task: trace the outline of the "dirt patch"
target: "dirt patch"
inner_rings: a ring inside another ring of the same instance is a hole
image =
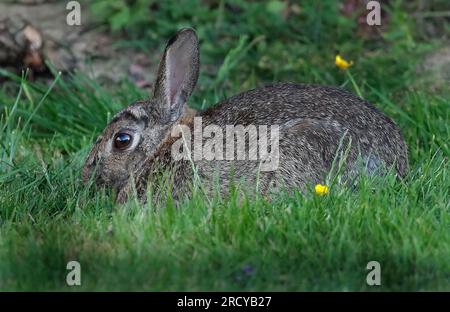
[[[431,89],[436,90],[450,86],[450,44],[448,44],[426,55],[425,56],[423,61],[419,67],[417,71],[421,78],[419,79],[426,87]]]
[[[65,1],[24,0],[11,3],[0,3],[0,67],[20,73],[22,69],[31,68],[31,78],[36,78],[50,74],[47,64],[52,64],[57,70],[67,72],[78,70],[88,74],[91,78],[98,79],[102,81],[117,82],[127,77],[141,87],[150,87],[150,83],[153,81],[155,62],[158,58],[149,58],[147,53],[129,48],[118,48],[115,44],[117,39],[93,27],[89,14],[84,6],[81,7],[81,26],[68,26],[66,20],[68,12]]]

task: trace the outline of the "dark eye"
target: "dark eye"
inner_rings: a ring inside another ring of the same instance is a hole
[[[124,132],[120,132],[115,135],[113,143],[115,148],[120,150],[124,150],[130,146],[133,139],[131,135],[127,133]]]

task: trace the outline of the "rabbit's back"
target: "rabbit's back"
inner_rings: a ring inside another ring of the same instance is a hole
[[[370,129],[374,131],[381,130],[398,130],[394,122],[368,102],[343,89],[337,87],[291,83],[281,83],[251,90],[238,94],[227,99],[202,113],[202,117],[208,122],[221,125],[230,124],[275,124],[280,125],[292,123],[295,119],[312,119],[337,122],[342,126],[355,131],[362,131],[366,132]]]
[[[266,180],[262,179],[263,186],[274,181],[287,185],[304,185],[309,182],[316,182],[323,180],[323,176],[329,170],[340,145],[350,143],[347,168],[350,172],[357,158],[361,156],[369,170],[382,165],[387,167],[395,164],[395,168],[399,176],[404,176],[408,167],[407,149],[400,132],[394,122],[372,105],[347,91],[336,87],[310,85],[290,83],[282,83],[251,90],[234,96],[201,113],[203,126],[214,124],[223,127],[227,125],[256,125],[279,126],[279,168],[274,172],[266,174]],[[257,162],[241,161],[203,161],[198,165],[205,175],[211,175],[214,170],[219,170],[223,179],[232,166],[236,176],[254,177],[258,166]]]

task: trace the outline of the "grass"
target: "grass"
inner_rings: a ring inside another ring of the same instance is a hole
[[[328,196],[316,196],[311,193],[279,194],[269,202],[263,198],[240,197],[245,190],[235,189],[226,197],[205,198],[199,191],[175,209],[169,200],[167,205],[140,205],[132,201],[124,206],[117,206],[108,191],[84,186],[81,182],[81,167],[92,142],[113,114],[122,107],[147,95],[126,80],[112,87],[99,85],[81,73],[70,76],[55,75],[54,83],[48,85],[0,71],[9,80],[0,90],[0,290],[302,290],[368,290],[383,291],[450,290],[450,181],[448,157],[450,153],[450,93],[448,89],[433,90],[422,83],[415,69],[424,54],[442,43],[435,40],[424,40],[416,32],[401,1],[391,6],[392,25],[381,40],[355,37],[355,24],[337,13],[335,2],[322,1],[304,5],[299,16],[285,21],[278,16],[277,2],[243,4],[242,13],[234,14],[221,5],[196,16],[196,0],[186,4],[186,9],[170,10],[173,3],[169,1],[156,10],[148,28],[143,28],[141,19],[123,24],[115,22],[114,31],[122,32],[122,44],[151,50],[162,43],[168,34],[191,19],[202,41],[203,71],[191,105],[197,107],[205,107],[224,97],[267,82],[284,80],[339,85],[363,96],[395,120],[402,130],[409,147],[411,171],[402,183],[390,175],[383,177],[362,177],[359,188],[331,187]],[[69,288],[66,283],[66,265],[71,259],[81,262],[82,286]],[[381,263],[382,286],[371,287],[366,284],[367,264],[372,259]],[[341,72],[332,64],[336,49],[355,62],[350,73]],[[260,18],[268,11],[275,15],[271,21]],[[138,36],[135,29],[150,29]],[[239,16],[245,14],[245,24]],[[322,6],[319,16],[317,6]]]

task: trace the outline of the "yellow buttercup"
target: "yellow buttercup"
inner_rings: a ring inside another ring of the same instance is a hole
[[[323,195],[327,194],[328,192],[328,186],[320,184],[318,184],[315,186],[315,190],[316,194]]]
[[[352,61],[348,61],[344,59],[338,54],[335,58],[335,62],[336,66],[343,70],[345,70],[349,68],[349,67],[353,65],[353,63]]]

